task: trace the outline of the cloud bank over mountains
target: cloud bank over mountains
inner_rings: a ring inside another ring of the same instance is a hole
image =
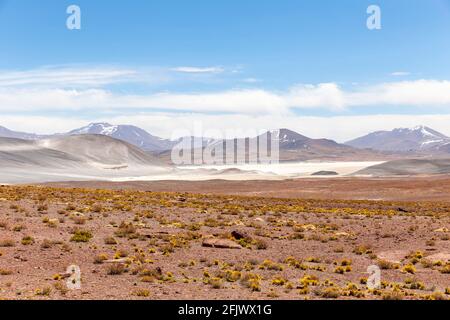
[[[161,72],[154,74],[150,71],[144,72],[128,68],[97,68],[54,67],[22,71],[8,71],[0,72],[0,112],[58,110],[79,110],[95,108],[101,110],[120,109],[125,111],[129,109],[182,111],[208,113],[216,112],[245,114],[282,113],[298,109],[322,109],[334,112],[347,111],[356,107],[393,106],[439,108],[450,108],[450,81],[444,80],[423,79],[406,81],[398,81],[346,88],[339,84],[333,82],[314,84],[295,84],[284,90],[273,90],[262,88],[233,88],[224,90],[180,92],[154,91],[146,93],[134,93],[130,90],[111,89],[107,86],[118,84],[141,83],[157,82]],[[225,69],[217,67],[177,67],[166,71],[168,75],[171,70],[183,73],[201,74],[206,73],[220,74]]]
[[[368,132],[373,129],[390,129],[401,126],[429,125],[449,134],[447,127],[450,119],[450,80],[424,79],[394,81],[361,85],[357,84],[349,85],[332,82],[309,84],[294,84],[282,90],[262,86],[260,81],[245,81],[254,78],[237,73],[234,83],[241,83],[243,87],[229,87],[213,90],[161,90],[166,84],[182,80],[187,82],[199,76],[219,82],[225,74],[233,74],[232,70],[226,67],[190,66],[159,68],[126,68],[110,66],[53,66],[26,70],[12,70],[0,71],[0,110],[3,124],[18,130],[35,131],[42,134],[48,131],[48,126],[61,131],[95,121],[105,121],[117,123],[132,123],[171,139],[175,128],[191,128],[194,122],[201,122],[204,126],[219,130],[250,126],[255,129],[273,129],[281,127],[288,127],[301,131],[304,127],[315,136],[331,136],[340,141]]]

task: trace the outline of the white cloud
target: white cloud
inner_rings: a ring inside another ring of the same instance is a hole
[[[0,88],[0,111],[82,110],[90,110],[94,108],[100,111],[127,109],[160,110],[177,110],[208,113],[214,112],[252,114],[268,113],[273,114],[285,114],[294,109],[325,109],[337,112],[354,107],[393,106],[440,108],[450,109],[450,81],[428,80],[408,81],[385,83],[368,87],[360,87],[347,91],[343,89],[334,83],[326,83],[315,85],[297,85],[286,91],[279,92],[259,89],[240,89],[203,93],[180,93],[130,94],[113,92],[101,88],[95,89],[81,89],[23,88]]]
[[[395,71],[397,72],[393,72],[389,75],[396,77],[407,76],[411,74],[410,72],[400,71]]]
[[[283,98],[275,94],[262,90],[237,90],[212,93],[188,94],[182,94],[162,93],[150,95],[135,95],[119,94],[100,89],[77,90],[51,89],[24,89],[6,90],[2,89],[0,93],[0,111],[12,112],[16,111],[27,111],[56,110],[60,111],[81,110],[91,110],[104,111],[116,109],[124,110],[132,108],[137,109],[153,110],[158,109],[192,111],[208,113],[213,112],[249,113],[253,114],[264,113],[287,113],[287,106]]]
[[[392,105],[396,106],[400,105],[418,107],[440,107],[444,106],[450,108],[450,81],[430,80],[417,80],[413,81],[406,81],[386,83],[366,88],[356,92],[347,93],[345,98],[347,107],[356,106]]]
[[[42,116],[11,115],[3,115],[0,119],[0,126],[2,126],[15,131],[40,134],[50,134],[66,132],[76,128],[84,126],[86,124],[86,120],[81,119],[66,117]]]
[[[346,93],[333,83],[324,83],[317,85],[300,85],[292,88],[285,97],[285,101],[288,106],[292,108],[322,108],[334,110],[344,110],[347,106]]]
[[[101,86],[114,83],[125,82],[135,80],[138,76],[138,72],[132,69],[91,67],[66,67],[56,66],[54,67],[47,67],[23,71],[0,71],[0,87],[35,86],[67,87],[68,86]]]
[[[201,74],[210,73],[221,73],[225,71],[222,67],[188,67],[184,66],[186,67],[178,67],[171,69],[173,71],[183,73]]]
[[[241,80],[243,81],[241,82],[250,83],[258,83],[263,82],[259,79],[255,78],[246,78]]]
[[[335,83],[303,84],[295,85],[282,91],[262,89],[234,89],[211,92],[197,92],[179,93],[175,92],[145,93],[136,94],[124,91],[112,91],[105,89],[107,85],[121,83],[141,83],[148,84],[153,81],[160,83],[170,80],[167,69],[138,70],[109,67],[73,67],[55,66],[22,71],[0,71],[0,112],[91,110],[95,109],[101,112],[113,110],[126,112],[127,109],[184,111],[202,113],[230,113],[258,115],[263,114],[288,114],[295,109],[321,109],[338,112],[357,107],[384,107],[435,108],[442,111],[450,111],[450,80],[430,80],[398,81],[376,84],[364,87],[357,84],[344,88]],[[178,72],[198,74],[219,73],[225,70],[220,67],[180,67],[173,69]],[[240,81],[257,84],[258,79],[248,78]],[[398,75],[403,72],[394,72]]]
[[[104,115],[90,119],[94,121],[105,121],[117,124],[135,124],[154,134],[170,138],[179,129],[191,130],[195,124],[201,124],[205,131],[218,130],[222,131],[248,129],[267,130],[285,127],[315,138],[331,138],[342,142],[374,131],[399,127],[411,127],[423,124],[450,135],[450,99],[450,80],[430,80],[396,81],[365,86],[356,83],[347,89],[335,83],[299,84],[281,91],[262,89],[234,89],[211,92],[196,92],[184,93],[170,92],[139,94],[106,90],[105,85],[129,82],[165,81],[169,70],[156,70],[155,74],[146,70],[139,71],[123,68],[49,67],[25,71],[0,71],[0,125],[27,132],[47,133],[64,132],[91,122],[77,118],[77,111]],[[373,108],[378,106],[395,108],[403,106],[402,112],[419,110],[425,113],[424,107],[443,114],[437,115],[396,115],[338,116],[342,112],[357,107]],[[180,73],[207,74],[225,72],[221,67],[180,67],[172,70]],[[321,109],[333,111],[337,116],[329,117],[308,117],[296,115],[294,109]],[[64,111],[68,113],[68,117],[44,116],[26,116],[32,112],[38,114],[45,111]],[[256,84],[258,79],[249,78],[242,80],[238,80]],[[111,110],[120,116],[107,116]]]

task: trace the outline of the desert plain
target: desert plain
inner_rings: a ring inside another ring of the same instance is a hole
[[[293,300],[316,299],[450,299],[450,216],[449,175],[436,176],[375,178],[350,177],[269,181],[213,181],[68,182],[33,185],[0,186],[0,299],[212,299],[288,299]],[[375,288],[368,286],[372,276],[370,266],[377,266],[381,272],[379,286]],[[73,275],[69,266],[79,266],[80,276]],[[71,290],[71,283],[80,286]]]

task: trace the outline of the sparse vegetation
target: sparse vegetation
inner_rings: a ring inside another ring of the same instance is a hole
[[[416,269],[413,264],[407,264],[409,265],[405,265],[402,269],[402,272],[407,273],[414,274],[416,273]]]
[[[89,242],[92,237],[93,237],[91,232],[86,230],[76,230],[70,240],[70,241],[75,242]]]
[[[436,284],[436,279],[450,273],[450,266],[444,254],[446,244],[442,239],[446,233],[434,231],[450,222],[449,208],[436,202],[431,206],[425,203],[401,204],[405,212],[397,210],[400,204],[388,202],[286,199],[146,192],[119,190],[63,189],[45,187],[3,186],[0,190],[1,206],[6,212],[0,219],[0,255],[5,264],[0,270],[3,288],[17,288],[16,278],[25,290],[20,290],[21,298],[45,297],[58,298],[71,298],[65,283],[69,276],[63,266],[44,277],[42,269],[50,256],[81,264],[83,278],[96,279],[99,292],[90,289],[83,293],[88,298],[94,297],[131,298],[165,297],[164,292],[179,291],[181,297],[191,290],[202,297],[224,297],[234,290],[239,290],[239,296],[252,298],[339,299],[442,299],[450,296],[450,284],[445,279]],[[368,264],[376,264],[388,274],[379,289],[371,290],[367,288],[368,276],[363,276]],[[241,249],[201,247],[203,239],[208,236],[242,245]],[[10,265],[30,266],[37,269],[26,270],[38,279],[29,285],[22,275]],[[14,290],[5,290],[9,298],[17,298]],[[415,243],[415,250],[409,251],[414,240],[419,234],[421,240]],[[199,290],[199,285],[205,286],[205,291]],[[400,248],[391,249],[397,243]],[[382,246],[389,242],[388,249]]]
[[[114,264],[110,264],[107,269],[107,274],[110,275],[120,275],[124,273],[126,269],[124,264],[119,263],[112,263]]]
[[[33,237],[29,236],[24,236],[26,237],[23,237],[21,241],[22,245],[30,245],[34,244],[35,241]]]

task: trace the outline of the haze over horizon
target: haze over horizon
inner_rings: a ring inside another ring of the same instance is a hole
[[[104,4],[85,0],[75,1],[82,11],[81,30],[68,30],[65,26],[68,1],[57,3],[45,0],[37,4],[21,0],[0,2],[0,36],[5,39],[0,51],[0,99],[1,125],[13,130],[44,134],[67,131],[95,122],[135,125],[163,138],[172,138],[175,129],[191,130],[198,123],[205,129],[227,130],[249,128],[260,130],[287,128],[314,138],[327,138],[343,142],[374,131],[425,125],[450,136],[450,75],[448,31],[450,26],[450,0],[377,1],[382,13],[382,30],[366,29],[367,8],[373,1],[347,1],[345,6],[335,2],[286,0],[281,3],[266,1],[229,1],[221,3],[198,1],[189,4],[174,0],[157,3],[138,1],[126,6],[115,3]]]

